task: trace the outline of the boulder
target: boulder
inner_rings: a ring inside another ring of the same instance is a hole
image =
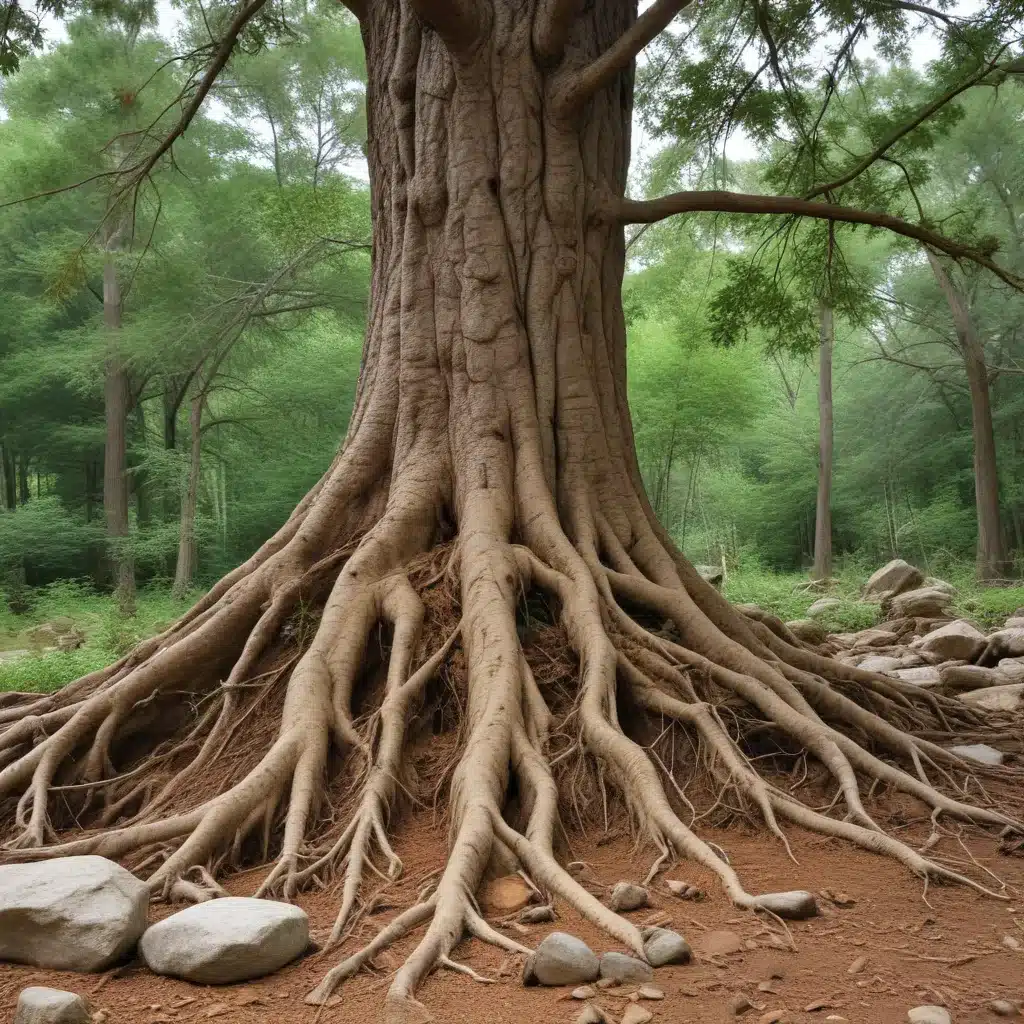
[[[1000,659],[1024,656],[1024,628],[1005,628],[988,635],[987,644],[980,662],[989,665],[997,663]]]
[[[894,559],[874,573],[868,580],[863,589],[863,597],[880,601],[886,594],[897,594],[920,587],[924,582],[924,575],[917,569],[901,559]]]
[[[653,970],[649,964],[632,956],[617,952],[606,952],[600,959],[600,977],[615,980],[624,984],[639,984],[653,979]]]
[[[87,1002],[80,996],[71,992],[45,987],[34,986],[21,990],[15,1011],[13,1024],[90,1024],[91,1019]]]
[[[841,606],[843,602],[839,599],[834,597],[823,597],[815,601],[807,610],[807,615],[812,618],[822,614],[830,610]]]
[[[908,653],[900,657],[900,669],[907,669],[923,666],[927,664],[926,660],[919,653]]]
[[[713,586],[720,589],[724,579],[724,571],[721,566],[699,565],[695,565],[694,567],[700,576],[707,582]]]
[[[538,984],[549,986],[578,985],[592,982],[598,977],[600,966],[598,958],[582,940],[566,933],[552,932],[541,941],[536,950],[527,960],[524,966],[524,984]]]
[[[799,640],[816,645],[823,644],[828,635],[825,627],[813,619],[806,618],[786,622],[786,626]]]
[[[979,655],[986,645],[986,637],[970,623],[964,620],[956,620],[932,631],[922,638],[920,646],[923,650],[939,654],[944,658],[971,661]]]
[[[1004,628],[1009,629],[1024,629],[1024,617],[1012,616],[1006,620],[1004,624]]]
[[[946,691],[952,693],[974,690],[1006,683],[1006,679],[997,670],[974,665],[959,665],[955,664],[941,667],[939,671],[941,688]]]
[[[649,892],[642,886],[627,882],[619,882],[612,889],[608,902],[609,908],[619,913],[633,911],[648,906]]]
[[[686,964],[692,959],[692,951],[684,937],[672,930],[660,927],[654,927],[643,931],[645,956],[653,968],[673,964]]]
[[[995,686],[966,692],[959,695],[960,700],[973,706],[987,710],[1012,712],[1017,710],[1024,701],[1024,683]]]
[[[1003,763],[1005,754],[986,744],[970,744],[951,747],[950,752],[964,758],[984,764],[998,766]]]
[[[890,673],[898,670],[901,666],[901,658],[889,656],[877,655],[873,655],[865,658],[859,663],[857,667],[866,671],[881,673]]]
[[[854,650],[860,650],[870,648],[891,646],[899,642],[899,635],[893,631],[877,628],[871,628],[861,631],[855,635]]]
[[[1024,683],[1024,658],[1008,658],[1000,660],[997,667],[997,671],[1003,679],[1004,683]]]
[[[892,618],[909,618],[913,617],[942,618],[952,599],[950,594],[934,588],[924,587],[898,594],[882,605]]]
[[[286,903],[246,897],[226,897],[193,905],[151,926],[143,935],[139,945],[143,960],[153,972],[201,984],[230,984],[263,976],[281,968],[299,956],[309,945],[309,919],[301,908]]]
[[[77,856],[25,864],[0,866],[0,959],[49,968],[99,972],[130,953],[146,926],[149,903],[149,886],[111,860],[96,856]]]
[[[938,578],[929,576],[924,579],[924,586],[931,589],[939,590],[952,596],[956,594],[956,588],[948,582]]]

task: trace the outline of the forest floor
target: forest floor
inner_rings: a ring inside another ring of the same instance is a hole
[[[654,983],[666,993],[664,1001],[641,1004],[655,1015],[652,1024],[711,1024],[733,1020],[732,1003],[740,992],[756,1005],[741,1020],[809,1024],[830,1019],[862,1024],[905,1024],[909,1008],[923,1003],[948,1005],[955,1024],[979,1024],[1000,1019],[986,1006],[991,999],[1024,999],[1024,859],[1001,856],[992,842],[977,836],[967,843],[978,862],[1001,876],[1021,898],[1002,903],[959,888],[930,888],[925,897],[921,883],[894,862],[795,829],[789,834],[799,866],[786,859],[776,842],[741,828],[706,832],[725,849],[751,891],[827,888],[847,906],[840,907],[821,897],[822,916],[789,924],[790,937],[775,923],[735,910],[705,871],[688,863],[677,864],[651,886],[651,907],[629,915],[635,922],[666,916],[696,950],[694,963],[656,970]],[[20,988],[46,984],[87,995],[104,1024],[165,1024],[216,1019],[233,1024],[312,1024],[317,1008],[303,1004],[303,997],[340,957],[338,949],[308,957],[267,978],[240,986],[206,987],[154,976],[136,963],[99,977],[0,964],[0,1019],[9,1020]],[[523,988],[518,961],[473,939],[456,949],[454,957],[496,982],[487,986],[444,970],[433,974],[419,996],[440,1023],[490,1024],[572,1024],[582,1007],[562,988]],[[426,813],[417,813],[399,827],[397,851],[405,863],[404,875],[380,894],[377,909],[341,949],[355,949],[400,910],[414,902],[421,881],[444,862],[444,830]],[[417,933],[376,959],[377,974],[364,973],[343,984],[338,1004],[325,1009],[320,1019],[331,1024],[357,1024],[378,1019],[389,977],[419,938]],[[606,838],[575,836],[570,855],[587,862],[595,882],[640,881],[654,857],[653,850],[637,849],[626,835]],[[519,940],[534,947],[549,930],[564,930],[582,937],[597,953],[616,948],[615,943],[556,900],[557,922],[531,927]],[[298,899],[310,915],[314,939],[325,939],[337,908],[337,893],[319,892]],[[923,841],[928,834],[927,819],[909,820],[918,808],[873,805],[904,825],[902,836]],[[686,879],[707,892],[704,900],[683,902],[666,892],[664,878]],[[598,998],[612,1021],[619,1022],[633,987],[624,986]],[[235,895],[251,895],[263,871],[258,869],[233,877],[226,886]],[[722,930],[736,935],[742,948],[729,955],[710,955],[708,946]],[[949,857],[966,856],[954,839],[941,843]],[[154,903],[151,920],[173,909]]]

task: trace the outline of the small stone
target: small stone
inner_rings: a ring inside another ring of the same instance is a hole
[[[618,986],[620,983],[616,978],[599,978],[595,983],[598,988],[603,990]]]
[[[541,984],[547,986],[576,985],[593,982],[599,976],[599,959],[580,938],[561,932],[552,932],[543,939],[528,962],[532,976]]]
[[[547,905],[542,906],[530,907],[523,910],[519,916],[520,921],[527,924],[536,924],[549,922],[555,920],[555,913],[553,907]]]
[[[828,635],[824,626],[816,620],[809,618],[792,620],[785,623],[786,627],[800,640],[813,645],[818,645],[824,643]]]
[[[653,1013],[635,1003],[627,1007],[621,1019],[621,1024],[646,1024],[653,1019]]]
[[[814,895],[806,891],[797,890],[784,892],[763,894],[755,898],[755,906],[769,911],[784,919],[801,920],[813,917],[818,914],[818,908]]]
[[[835,894],[831,889],[820,889],[820,893],[823,897],[835,905],[841,907],[849,907],[856,904],[856,900],[846,893],[841,891]]]
[[[815,601],[807,610],[806,614],[812,618],[825,612],[841,606],[842,602],[840,599],[832,597],[824,597]]]
[[[607,1016],[601,1008],[593,1004],[587,1004],[577,1017],[575,1024],[608,1024],[608,1020]]]
[[[207,1018],[212,1018],[226,1015],[232,1011],[232,1007],[224,1003],[215,1003],[210,1006],[204,1011],[203,1016]]]
[[[922,1005],[909,1010],[907,1016],[911,1024],[952,1024],[952,1018],[950,1013],[946,1008],[935,1005]]]
[[[732,931],[716,930],[705,933],[697,940],[700,951],[706,955],[713,956],[724,956],[740,952],[743,948],[743,944],[739,935]]]
[[[619,882],[612,889],[608,902],[609,908],[618,913],[633,911],[648,906],[649,893],[644,887],[628,882]]]
[[[867,963],[867,957],[862,956],[855,959],[850,965],[847,970],[847,974],[854,975],[859,973],[863,970]]]
[[[89,1024],[90,1016],[87,1004],[81,996],[71,992],[38,986],[24,988],[19,995],[14,1017],[14,1024]]]
[[[1007,948],[1014,951],[1019,951],[1021,948],[1021,943],[1014,937],[1010,935],[1005,935],[1002,940],[1002,945]]]
[[[480,905],[485,914],[492,916],[501,916],[514,913],[528,906],[533,898],[533,891],[519,875],[514,874],[491,879],[482,885],[479,894]]]
[[[736,993],[732,999],[730,1005],[730,1010],[733,1016],[740,1016],[751,1010],[756,1008],[749,998],[742,993]]]
[[[697,887],[685,881],[670,880],[666,880],[666,885],[670,892],[682,899],[691,900],[698,900],[703,898],[703,892]]]
[[[969,744],[950,747],[950,752],[962,757],[984,764],[996,766],[1001,765],[1005,756],[1004,753],[986,744]]]
[[[309,942],[309,922],[305,912],[292,904],[248,897],[226,897],[193,905],[147,928],[139,944],[139,951],[146,965],[154,972],[202,984],[229,984],[264,976],[290,963],[306,950]]]
[[[758,1024],[779,1024],[785,1020],[785,1010],[770,1010],[758,1018]]]
[[[824,1019],[827,1021],[840,1022],[847,1021],[847,1018],[841,1016],[837,1014],[830,1014]]]
[[[824,1009],[831,1008],[832,1004],[831,1000],[824,998],[820,998],[811,1002],[804,1007],[804,1012],[814,1012]]]
[[[637,993],[640,999],[647,1000],[663,1000],[665,996],[664,992],[660,989],[651,985],[642,985],[639,989]]]
[[[759,992],[772,994],[776,994],[776,990],[771,981],[761,981],[757,987]]]
[[[584,1000],[596,997],[597,991],[594,987],[588,985],[576,987],[571,993],[571,998],[578,1000]]]
[[[1018,1015],[1018,1007],[1013,1003],[1007,1000],[997,999],[989,1002],[988,1007],[992,1012],[999,1016],[1010,1017]]]
[[[672,930],[661,928],[655,928],[650,936],[646,938],[644,945],[645,956],[652,967],[659,967],[672,964],[684,964],[689,962],[693,956],[690,946],[682,936]]]
[[[653,971],[651,965],[638,959],[619,952],[606,952],[600,959],[600,977],[605,978],[613,978],[623,983],[639,983],[648,981],[653,978]]]

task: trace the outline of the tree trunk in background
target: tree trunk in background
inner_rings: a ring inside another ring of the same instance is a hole
[[[127,423],[130,404],[130,390],[128,377],[113,334],[121,327],[121,302],[114,255],[109,243],[104,255],[103,282],[104,323],[111,336],[108,343],[108,355],[105,366],[104,404],[105,408],[104,505],[109,555],[113,568],[116,598],[123,614],[134,613],[135,589],[133,564],[128,546],[129,522],[129,506],[126,452]]]
[[[14,459],[7,445],[0,447],[0,468],[2,468],[4,502],[7,509],[12,510],[16,507],[17,501],[16,476],[15,477]]]
[[[831,502],[833,446],[832,356],[834,340],[834,322],[832,308],[822,302],[819,308],[820,338],[819,351],[819,453],[818,486],[816,513],[812,578],[819,580],[830,579],[832,571],[832,539]]]
[[[965,300],[939,260],[931,251],[926,252],[936,280],[948,303],[954,324],[970,390],[974,452],[974,475],[978,532],[976,570],[980,581],[1006,578],[1012,570],[1001,527],[997,462],[987,367],[983,345],[977,335]]]
[[[20,503],[25,504],[29,501],[30,497],[29,473],[28,469],[29,463],[28,457],[22,455],[18,460],[18,479]]]
[[[192,583],[196,565],[196,553],[195,520],[199,485],[201,474],[201,443],[202,411],[205,397],[201,382],[197,379],[197,390],[192,400],[190,414],[191,449],[186,491],[181,501],[179,547],[172,596],[177,599],[183,599]]]

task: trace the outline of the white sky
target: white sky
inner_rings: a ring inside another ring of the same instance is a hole
[[[927,25],[911,42],[911,65],[920,71],[940,54],[940,36]],[[184,14],[172,6],[170,0],[157,0],[158,33],[174,43],[184,23]],[[632,165],[633,169],[660,149],[662,145],[650,137],[641,124],[638,115],[634,111],[632,138]],[[735,130],[726,144],[725,155],[731,160],[740,161],[752,159],[757,155],[755,147],[742,130]],[[47,16],[44,20],[48,43],[53,45],[67,38],[63,24]],[[357,159],[343,165],[345,171],[360,180],[368,181],[368,172],[365,160]],[[948,13],[963,16],[980,9],[982,0],[959,0]],[[874,45],[870,36],[857,46],[859,55],[869,57],[874,55]],[[650,6],[653,0],[640,0],[641,12]],[[217,104],[214,100],[209,110],[212,116],[218,116]],[[825,50],[822,46],[820,53],[813,55],[825,61]],[[645,59],[641,53],[640,63]]]

